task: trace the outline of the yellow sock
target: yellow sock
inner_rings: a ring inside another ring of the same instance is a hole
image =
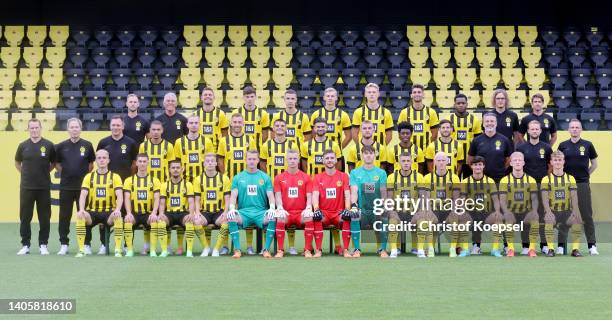
[[[428,231],[426,236],[426,240],[428,248],[434,247],[435,238],[434,233],[433,231]]]
[[[203,249],[209,247],[209,243],[205,233],[207,233],[206,232],[203,226],[199,225],[195,225],[197,226],[194,226],[195,233],[197,236]]]
[[[423,250],[424,248],[425,243],[427,240],[427,231],[422,229],[419,227],[417,227],[416,233],[417,239],[416,243],[418,251],[419,250]],[[426,226],[426,224],[423,225]],[[413,245],[414,247],[414,242]]]
[[[83,253],[84,249],[86,233],[86,220],[77,218],[76,223],[76,229],[77,239],[79,250],[79,252]]]
[[[417,232],[410,232],[411,236],[411,245],[412,249],[416,249],[417,245],[417,244],[419,241],[417,237],[418,237]],[[399,237],[398,240],[399,242]]]
[[[537,241],[539,236],[539,222],[533,222],[530,224],[529,237],[529,250],[535,250],[536,248]]]
[[[450,233],[451,239],[450,246],[449,250],[455,250],[457,246],[459,236],[459,232],[457,231],[451,231]]]
[[[459,241],[457,241],[461,244],[462,250],[469,250],[469,235],[470,235],[468,231],[459,231]]]
[[[114,228],[115,248],[115,252],[121,252],[122,247],[123,235],[123,222],[121,218],[118,218],[114,220]]]
[[[508,247],[509,250],[514,250],[514,231],[507,231],[503,233],[505,234]]]
[[[493,231],[492,234],[492,250],[499,250],[499,245],[501,237],[501,233],[496,231]]]
[[[220,250],[222,245],[224,244],[228,237],[228,225],[229,224],[225,223],[221,225],[218,236],[217,237],[217,241],[215,244],[214,249],[218,251]]]
[[[334,244],[334,246],[341,246],[342,244],[341,240],[340,239],[340,230],[339,230],[335,228],[332,231],[332,236]]]
[[[162,252],[166,252],[168,251],[169,241],[170,237],[168,235],[168,231],[166,222],[162,221],[157,222],[158,237]]]
[[[247,229],[245,230],[246,238],[246,244],[247,248],[249,247],[253,247],[254,230],[252,229]]]
[[[295,247],[295,238],[296,230],[294,229],[289,229],[287,230],[287,234],[288,244],[289,248],[291,248]]]
[[[185,228],[181,227],[177,229],[177,250],[180,250],[184,248],[185,236]]]
[[[545,237],[547,245],[549,249],[555,249],[554,244],[554,232],[553,228],[554,228],[553,224],[545,224]]]
[[[131,223],[125,223],[124,225],[125,243],[126,241],[127,250],[131,252],[132,250],[133,252],[133,224]]]
[[[148,242],[150,245],[151,238],[150,233],[151,235],[151,231],[145,229],[144,232],[144,240],[145,246]]]
[[[204,228],[206,240],[209,246],[212,244],[212,231],[213,225],[208,225],[205,227]]]
[[[189,222],[185,223],[185,236],[187,244],[187,252],[192,252],[193,248],[193,243],[195,235],[193,223]]]
[[[158,228],[158,223],[156,222],[151,224],[150,239],[150,248],[151,252],[156,252],[157,248]]]
[[[572,250],[578,250],[580,247],[580,242],[582,234],[582,225],[578,224],[575,224],[570,227],[570,235],[572,247]]]
[[[391,250],[394,251],[398,248],[398,232],[396,231],[390,231],[389,233],[389,237],[388,241],[390,245]],[[394,219],[389,220],[389,224],[396,225],[398,224],[398,221]]]

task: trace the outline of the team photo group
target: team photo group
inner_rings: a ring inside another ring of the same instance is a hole
[[[400,112],[395,123],[391,112],[379,104],[379,86],[371,83],[364,86],[365,103],[350,116],[338,107],[339,95],[333,87],[321,92],[322,107],[308,115],[298,109],[298,93],[288,89],[284,94],[284,108],[272,114],[256,105],[257,93],[251,86],[243,89],[244,105],[227,113],[214,105],[215,91],[205,87],[201,94],[202,106],[187,116],[177,112],[177,96],[170,92],[163,97],[163,113],[151,121],[139,114],[139,97],[128,95],[124,115],[110,118],[110,135],[94,143],[81,138],[82,122],[76,118],[67,120],[67,140],[52,142],[44,138],[41,122],[32,118],[28,124],[29,138],[21,143],[15,153],[15,165],[20,174],[20,255],[30,254],[31,224],[35,207],[40,228],[38,236],[40,254],[48,256],[51,210],[51,170],[59,171],[59,255],[70,255],[70,230],[73,222],[78,246],[76,257],[92,255],[92,230],[99,229],[99,255],[109,252],[109,236],[114,240],[114,256],[133,257],[136,251],[155,258],[171,255],[195,256],[194,241],[199,241],[198,254],[204,257],[258,255],[273,259],[295,254],[310,258],[322,258],[325,233],[328,229],[334,254],[356,259],[369,249],[361,231],[374,230],[377,256],[396,259],[405,250],[420,258],[435,257],[443,237],[450,257],[489,254],[495,257],[564,255],[582,257],[581,243],[585,237],[589,255],[598,255],[588,177],[597,169],[597,153],[592,143],[581,138],[582,126],[578,119],[569,121],[569,140],[557,142],[557,123],[545,110],[544,97],[537,93],[530,98],[531,112],[521,119],[509,108],[506,90],[494,90],[490,107],[483,114],[472,112],[466,95],[456,95],[452,112],[439,116],[436,110],[423,104],[425,88],[415,83],[411,89],[411,104]],[[481,204],[466,211],[454,206],[399,207],[381,212],[375,205],[382,199],[446,200],[465,203],[468,199]],[[144,247],[134,248],[134,234],[141,229],[144,235]],[[264,233],[261,252],[254,243],[254,228]],[[409,223],[420,226],[409,232],[401,232],[391,226]],[[521,225],[520,230],[496,231],[500,225]],[[296,246],[296,230],[303,230],[303,248]],[[434,225],[454,225],[441,235]],[[489,225],[486,231],[461,226]],[[173,230],[178,242],[173,246],[171,241]]]

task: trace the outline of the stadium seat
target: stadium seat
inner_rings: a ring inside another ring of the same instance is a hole
[[[223,81],[225,77],[224,76],[224,70],[221,68],[205,68],[203,72],[203,79],[206,85],[206,86],[210,87],[214,89],[220,89]]]
[[[428,34],[430,39],[433,46],[437,47],[441,47],[445,45],[448,38],[449,34],[448,26],[429,26],[429,30]],[[433,51],[433,47],[432,50]],[[432,53],[433,56],[433,52]]]
[[[585,48],[579,47],[575,47],[573,48],[569,48],[567,51],[567,60],[571,63],[574,68],[581,68],[587,59],[587,52]]]
[[[65,25],[62,26],[58,25],[51,25],[49,29],[49,38],[51,39],[53,46],[58,47],[62,47],[66,46],[66,42],[69,36],[69,27]]]
[[[293,57],[293,52],[291,47],[274,47],[272,51],[272,56],[276,66],[277,67],[285,68],[290,66],[291,61]]]
[[[394,47],[399,46],[403,38],[403,32],[398,28],[396,29],[389,29],[384,32],[385,39],[388,41],[390,46]]]
[[[492,107],[494,103],[492,101],[494,90],[482,90],[481,94],[482,98],[481,99],[485,107]]]
[[[0,112],[0,131],[5,131],[7,128],[9,121],[9,113],[7,112]]]
[[[523,75],[522,70],[521,68],[502,68],[502,79],[506,88],[506,89],[513,90],[518,89],[523,79]]]
[[[555,106],[562,109],[570,107],[573,103],[573,94],[572,90],[554,90],[552,93],[552,98]]]
[[[427,87],[429,82],[431,79],[431,72],[429,68],[414,68],[410,69],[410,80],[412,84],[420,84],[424,86],[425,87]]]
[[[382,60],[384,56],[384,54],[383,50],[377,47],[368,47],[363,50],[363,57],[367,63],[369,68],[378,68],[380,63]]]
[[[353,68],[348,68],[343,70],[342,69],[342,74],[340,79],[344,84],[345,85],[347,90],[356,90],[359,83],[361,79],[361,72],[359,69]]]
[[[604,89],[607,90],[609,86],[612,81],[612,68],[599,68],[595,70],[595,78],[600,88],[600,89]]]
[[[542,88],[543,85],[546,78],[544,68],[526,68],[524,69],[525,75],[525,79],[529,88],[532,89],[538,89]]]
[[[468,108],[471,109],[477,108],[479,106],[481,99],[480,94],[478,90],[460,90],[459,93],[465,94],[468,100]]]
[[[20,68],[19,71],[19,80],[21,84],[22,87],[27,90],[35,90],[38,83],[40,79],[40,70],[37,68]]]
[[[342,39],[345,47],[351,47],[355,46],[355,42],[358,40],[360,33],[358,30],[354,29],[347,29],[349,30],[344,29],[346,30],[341,30],[339,34],[340,39]]]
[[[293,79],[293,73],[291,68],[274,68],[272,71],[272,78],[274,82],[276,88],[283,91],[288,89]]]
[[[256,105],[261,108],[267,108],[270,103],[271,98],[270,97],[270,91],[268,90],[262,90],[257,93]]]
[[[267,67],[269,59],[270,59],[270,49],[267,47],[256,47],[254,46],[249,49],[249,56],[252,63],[254,67],[259,68],[263,68]]]
[[[32,90],[16,90],[15,93],[15,103],[19,109],[32,109],[34,106],[36,102],[36,91]]]
[[[529,90],[528,94],[529,98],[529,102],[531,101],[531,97],[536,94],[541,94],[544,98],[544,106],[548,106],[551,101],[551,99],[550,92],[547,90]]]
[[[154,72],[153,69],[147,68],[140,68],[135,70],[135,73],[136,81],[139,86],[141,90],[148,90],[150,87],[153,81],[154,76]]]
[[[337,36],[337,34],[333,27],[332,27],[325,26],[320,28],[317,34],[319,39],[321,42],[323,46],[332,46],[332,45],[335,40]]]
[[[223,45],[223,42],[226,34],[225,27],[224,25],[207,25],[206,28],[206,38],[209,46],[215,47],[219,47]]]
[[[353,91],[344,91],[342,95],[342,100],[347,108],[354,110],[355,109],[362,105],[363,99],[363,91],[359,91],[355,90]]]
[[[537,68],[540,63],[540,61],[542,57],[541,49],[538,47],[525,47],[521,48],[521,57],[526,68]]]
[[[453,69],[451,68],[434,68],[433,71],[433,78],[436,84],[436,88],[443,90],[450,89],[450,87],[454,79]]]
[[[140,103],[140,109],[144,109],[148,108],[151,104],[153,98],[153,94],[152,91],[144,90],[138,90],[136,91],[132,92],[138,96]]]
[[[102,124],[104,116],[104,113],[98,112],[88,112],[83,114],[83,122],[84,130],[89,131],[94,131],[99,130]]]
[[[29,25],[31,26],[27,26],[27,32],[26,34],[29,41],[29,44],[34,47],[42,47],[47,36],[47,27],[45,26],[35,26]]]
[[[288,25],[274,25],[272,28],[272,34],[275,41],[276,46],[283,47],[288,47],[292,38],[293,34],[292,26]]]
[[[266,46],[270,37],[270,26],[268,25],[252,25],[250,28],[250,37],[253,42],[254,47],[255,46]]]
[[[165,47],[161,49],[160,50],[159,57],[161,61],[162,61],[165,67],[174,67],[177,62],[179,58],[179,51],[177,48],[173,47]]]
[[[74,90],[78,90],[80,88],[84,81],[85,77],[85,70],[83,69],[77,68],[73,68],[71,69],[67,69],[65,70],[66,80],[70,86],[70,88]]]
[[[577,104],[581,107],[587,109],[593,107],[597,98],[597,95],[595,90],[576,90],[575,95]]]
[[[122,27],[120,27],[116,32],[116,36],[119,41],[121,46],[124,47],[131,47],[132,43],[132,42],[136,37],[136,33],[134,29],[130,27],[126,26]]]
[[[426,106],[430,106],[433,104],[434,100],[434,94],[432,90],[425,90],[423,96],[423,104]]]
[[[432,47],[431,50],[431,58],[433,62],[435,67],[440,67],[438,68],[446,67],[448,64],[450,60],[451,56],[451,51],[449,47]]]
[[[127,86],[131,79],[132,75],[132,69],[124,68],[117,68],[111,70],[111,78],[113,83],[118,90],[126,90]]]
[[[328,68],[332,67],[332,66],[335,61],[337,57],[337,51],[335,48],[331,47],[322,47],[317,50],[317,55],[324,68]]]
[[[29,112],[13,112],[11,115],[11,127],[12,125],[14,131],[26,131],[28,128],[28,123],[31,118],[32,118],[32,114]]]
[[[163,68],[158,71],[158,77],[159,81],[162,85],[164,90],[172,90],[177,80],[179,71],[178,69],[170,68]]]
[[[243,25],[237,26],[239,25],[230,25],[228,28],[228,36],[230,40],[232,46],[243,46],[248,35],[247,26]]]
[[[202,48],[200,47],[183,47],[182,50],[182,57],[187,68],[198,68],[202,59]],[[244,57],[246,60],[246,48],[244,48]]]
[[[537,27],[535,26],[518,26],[518,36],[522,46],[525,47],[531,47],[534,45],[538,35]]]
[[[188,90],[196,90],[200,81],[201,77],[200,69],[198,68],[181,68],[180,71],[179,79],[180,79],[182,83],[184,88]]]
[[[420,68],[425,67],[426,62],[429,57],[428,47],[410,47],[408,50],[408,56],[412,66],[416,68]]]
[[[91,31],[86,28],[77,27],[71,29],[70,36],[71,39],[77,47],[86,47],[89,40],[91,36]]]
[[[86,96],[87,104],[90,108],[94,109],[98,109],[104,106],[105,101],[106,97],[106,93],[105,91],[93,90],[89,90],[87,91],[86,92]]]
[[[223,47],[206,47],[205,52],[205,58],[209,67],[213,68],[217,68],[222,66],[223,61],[225,57],[225,48]]]
[[[180,36],[180,30],[176,27],[172,26],[168,26],[168,27],[163,28],[160,34],[161,38],[165,43],[166,47],[174,47],[176,44],[176,42]]]
[[[474,85],[477,79],[476,69],[472,68],[458,68],[454,71],[456,71],[456,78],[460,88],[464,90],[470,90]]]
[[[605,113],[604,114],[604,118],[606,125],[606,129],[608,130],[612,130],[612,114],[611,112],[607,112]],[[4,127],[4,122],[0,122],[0,124],[2,127],[0,129]],[[3,115],[1,114],[0,114],[1,117]],[[2,121],[1,119],[0,121]]]
[[[297,40],[300,47],[305,47],[310,46],[311,42],[314,38],[315,34],[314,35],[314,30],[311,29],[311,27],[301,26],[296,29],[295,36]]]
[[[491,47],[477,47],[476,50],[476,55],[479,65],[484,68],[488,68],[492,67],[497,55],[495,51],[495,48]]]
[[[94,32],[94,38],[97,40],[100,47],[108,47],[110,42],[113,37],[113,31],[110,27],[102,26],[103,27],[98,27]]]
[[[571,70],[572,81],[573,81],[577,89],[585,89],[586,85],[590,82],[591,78],[591,69],[583,68],[577,68]]]
[[[13,68],[17,67],[17,65],[21,57],[21,48],[17,47],[2,47],[0,51],[0,60],[2,60],[2,63],[5,68]]]
[[[295,56],[297,61],[298,61],[300,67],[305,68],[306,68],[310,67],[310,63],[315,59],[316,53],[315,49],[314,49],[310,47],[299,47],[297,48],[296,49]]]
[[[592,110],[586,110],[582,111],[580,115],[580,119],[582,123],[583,128],[587,130],[597,130],[599,129],[602,118],[602,117],[601,113],[597,110],[590,109]]]
[[[603,32],[596,27],[591,27],[589,31],[585,33],[585,37],[589,43],[591,48],[592,47],[596,47],[600,45],[605,36]]]
[[[15,68],[0,68],[0,90],[11,90],[14,86],[14,84],[17,78],[17,69]]]
[[[496,89],[500,80],[500,69],[492,68],[481,68],[480,71],[480,79],[483,87],[488,90],[492,90]]]
[[[562,62],[564,58],[563,59],[564,52],[563,54],[563,49],[557,47],[553,47],[551,48],[547,48],[543,50],[544,59],[548,64],[549,66],[554,68],[559,67],[560,63]]]
[[[568,81],[569,77],[569,71],[568,69],[560,68],[552,68],[548,69],[548,74],[550,81],[553,85],[555,89],[563,89]]]
[[[4,31],[4,37],[9,47],[18,47],[21,45],[23,37],[24,37],[24,30],[25,32],[24,26],[5,26]]]
[[[401,91],[397,90],[399,91],[391,91],[390,90],[389,95],[391,102],[391,106],[396,109],[401,110],[407,107],[409,102],[410,102],[410,92],[408,91]]]
[[[95,89],[104,89],[106,83],[108,79],[109,72],[108,69],[97,68],[95,69],[90,69],[88,72],[88,76],[89,80]]]
[[[66,108],[71,109],[75,109],[79,107],[80,107],[83,97],[82,91],[80,90],[64,90],[61,94],[63,103]]]
[[[493,27],[491,26],[474,26],[473,29],[473,36],[476,41],[476,44],[481,47],[485,47],[489,45],[491,40],[493,36]]]
[[[53,130],[56,124],[56,117],[55,113],[51,112],[38,112],[36,113],[35,114],[35,118],[39,119],[42,123],[42,127],[47,129],[48,130]]]
[[[143,68],[151,68],[153,63],[154,63],[157,58],[157,51],[155,48],[151,47],[141,47],[137,52],[137,58]]]
[[[143,43],[145,47],[152,47],[157,39],[159,34],[158,29],[152,26],[143,26],[138,32],[138,36]]]
[[[333,87],[338,82],[339,74],[338,70],[333,68],[327,68],[319,70],[319,78],[321,82],[325,88],[329,87]]]
[[[578,42],[582,36],[580,31],[577,30],[573,27],[568,27],[563,33],[562,35],[564,39],[569,47],[576,47]]]
[[[186,25],[185,27],[184,25],[183,35],[186,41],[186,46],[191,47],[196,47],[200,46],[202,38],[204,34],[204,30],[202,25]]]
[[[226,90],[225,95],[225,100],[228,107],[234,109],[241,107],[244,103],[243,97],[242,90]]]
[[[449,109],[453,108],[454,104],[454,99],[457,93],[455,90],[437,90],[435,96],[435,100],[438,107],[439,108]]]
[[[501,62],[503,67],[507,68],[511,68],[515,67],[519,57],[519,51],[517,47],[500,47],[499,50],[499,58]]]
[[[247,48],[245,47],[228,47],[227,50],[227,57],[230,63],[230,66],[235,67],[243,67],[248,55],[247,54]]]
[[[576,112],[568,111],[561,111],[556,114],[557,124],[559,125],[559,129],[562,130],[568,130],[569,126],[569,122],[573,119],[577,119],[578,117]]]
[[[393,90],[402,90],[406,84],[407,82],[408,74],[408,70],[403,68],[400,68],[396,69],[389,69],[387,73],[387,76],[389,81],[392,85],[393,86]]]
[[[361,54],[359,48],[355,47],[344,47],[340,49],[340,56],[342,60],[347,68],[355,68],[355,65],[360,58]]]
[[[366,69],[365,72],[366,82],[369,83],[374,83],[380,86],[383,82],[385,77],[385,73],[383,69],[376,68],[372,68],[370,69]]]
[[[454,50],[454,58],[458,68],[467,68],[471,66],[474,59],[474,48],[472,47],[455,47]]]
[[[543,27],[540,33],[541,37],[544,42],[545,47],[553,47],[557,44],[556,43],[559,38],[560,34],[554,27]]]
[[[11,90],[0,90],[0,109],[7,109],[11,108],[13,101],[13,91]]]
[[[463,47],[467,46],[468,42],[471,37],[471,33],[470,26],[460,26],[452,25],[451,28],[451,37],[456,47]]]
[[[77,48],[73,48],[69,49],[68,54],[68,58],[70,62],[74,68],[83,68],[85,63],[88,59],[89,55],[89,50],[86,48],[75,47]]]
[[[121,109],[125,107],[125,102],[126,98],[129,93],[129,91],[125,90],[110,90],[108,94],[108,98],[111,106],[116,109]]]
[[[46,51],[45,58],[50,68],[61,68],[63,65],[66,58],[66,48],[64,47],[46,47],[45,49]]]
[[[316,101],[316,95],[315,91],[305,90],[301,90],[297,92],[298,96],[298,104],[301,110],[305,110],[309,109],[313,107]],[[282,92],[278,91],[273,91],[273,98],[274,104],[276,108],[285,108],[283,99],[282,101],[283,95],[282,97]]]
[[[247,69],[245,68],[227,68],[226,71],[226,78],[229,85],[232,89],[242,89],[247,79]]]
[[[253,87],[257,90],[262,90],[267,89],[269,81],[270,81],[270,70],[267,68],[251,68],[249,71],[249,79]]]
[[[419,26],[409,26],[411,25],[407,26],[407,32],[406,34],[408,39],[411,46],[416,47],[422,46],[427,35],[426,26],[423,25]]]
[[[110,60],[111,56],[111,51],[109,48],[103,47],[98,47],[91,50],[91,57],[92,59],[96,64],[98,68],[105,68]]]
[[[528,101],[527,96],[527,92],[524,90],[509,90],[507,91],[508,95],[510,108],[517,109],[522,109]]]
[[[26,67],[32,68],[39,67],[41,62],[43,58],[43,48],[41,47],[25,47],[23,50],[23,58],[26,63]]]
[[[40,105],[43,109],[55,109],[59,103],[60,99],[60,95],[58,90],[40,90],[38,93],[38,101]]]
[[[134,57],[134,52],[131,48],[125,47],[120,47],[122,48],[118,48],[114,49],[114,56],[115,60],[119,66],[119,68],[129,68],[132,61]]]
[[[390,47],[385,50],[387,61],[391,64],[391,68],[398,68],[402,67],[402,66],[406,60],[406,50],[402,48],[398,47]]]
[[[317,76],[315,70],[310,68],[300,68],[296,70],[296,79],[299,84],[300,84],[300,88],[303,90],[310,90]]]
[[[50,90],[58,90],[63,79],[63,70],[60,68],[43,68],[42,77],[43,82],[46,88]]]
[[[180,90],[179,93],[178,98],[178,102],[180,107],[186,109],[193,109],[197,108],[197,106],[200,100],[199,91],[197,90]]]
[[[279,90],[273,90],[272,93],[272,104],[275,108],[279,109],[283,109],[286,107],[284,101],[284,92]],[[310,97],[306,97],[307,101],[309,98],[310,100],[303,103],[300,99],[304,99],[299,95],[302,91],[298,91],[297,93],[298,97],[298,105],[300,109],[309,108],[308,103],[313,102],[314,104],[314,101],[310,101],[315,96],[314,91],[304,91],[305,92],[312,92],[312,96]],[[306,104],[305,108],[302,104]]]
[[[496,26],[495,29],[495,35],[498,42],[500,46],[504,47],[508,47],[512,45],[515,37],[516,36],[515,31],[515,27],[513,26]]]
[[[590,57],[591,61],[593,61],[596,67],[605,67],[606,63],[608,60],[609,53],[609,48],[607,47],[591,47],[590,52]]]

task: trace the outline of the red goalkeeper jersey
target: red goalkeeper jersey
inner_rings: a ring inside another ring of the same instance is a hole
[[[349,181],[349,177],[346,173],[336,170],[335,174],[330,176],[325,172],[320,173],[315,176],[312,189],[313,191],[318,191],[319,208],[327,218],[332,218],[338,215],[341,211],[345,209],[345,199],[344,192],[350,190]]]
[[[298,170],[295,174],[291,174],[287,171],[285,171],[275,177],[274,182],[274,192],[281,192],[283,208],[284,209],[291,214],[300,214],[306,208],[307,202],[307,198],[306,194],[312,192],[312,182],[310,177],[302,171]]]

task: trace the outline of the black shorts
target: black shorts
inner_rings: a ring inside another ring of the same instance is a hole
[[[142,214],[133,214],[134,218],[133,228],[135,228],[139,226],[143,226],[145,230],[150,230],[150,225],[148,224],[148,220],[150,215],[149,213],[146,213]]]
[[[434,211],[434,213],[438,220],[438,223],[442,223],[445,222],[448,217],[450,213],[449,211]]]
[[[207,224],[212,225],[216,223],[216,222],[221,216],[223,212],[221,211],[214,213],[208,212],[204,212],[202,213],[205,218],[207,222]]]
[[[95,212],[91,211],[89,212],[91,219],[91,226],[94,226],[99,224],[108,225],[108,220],[111,214],[111,212]]]
[[[183,226],[183,220],[186,215],[187,217],[187,212],[180,212],[170,213],[166,212],[165,214],[168,218],[168,223],[167,228],[170,228],[174,226]]]

